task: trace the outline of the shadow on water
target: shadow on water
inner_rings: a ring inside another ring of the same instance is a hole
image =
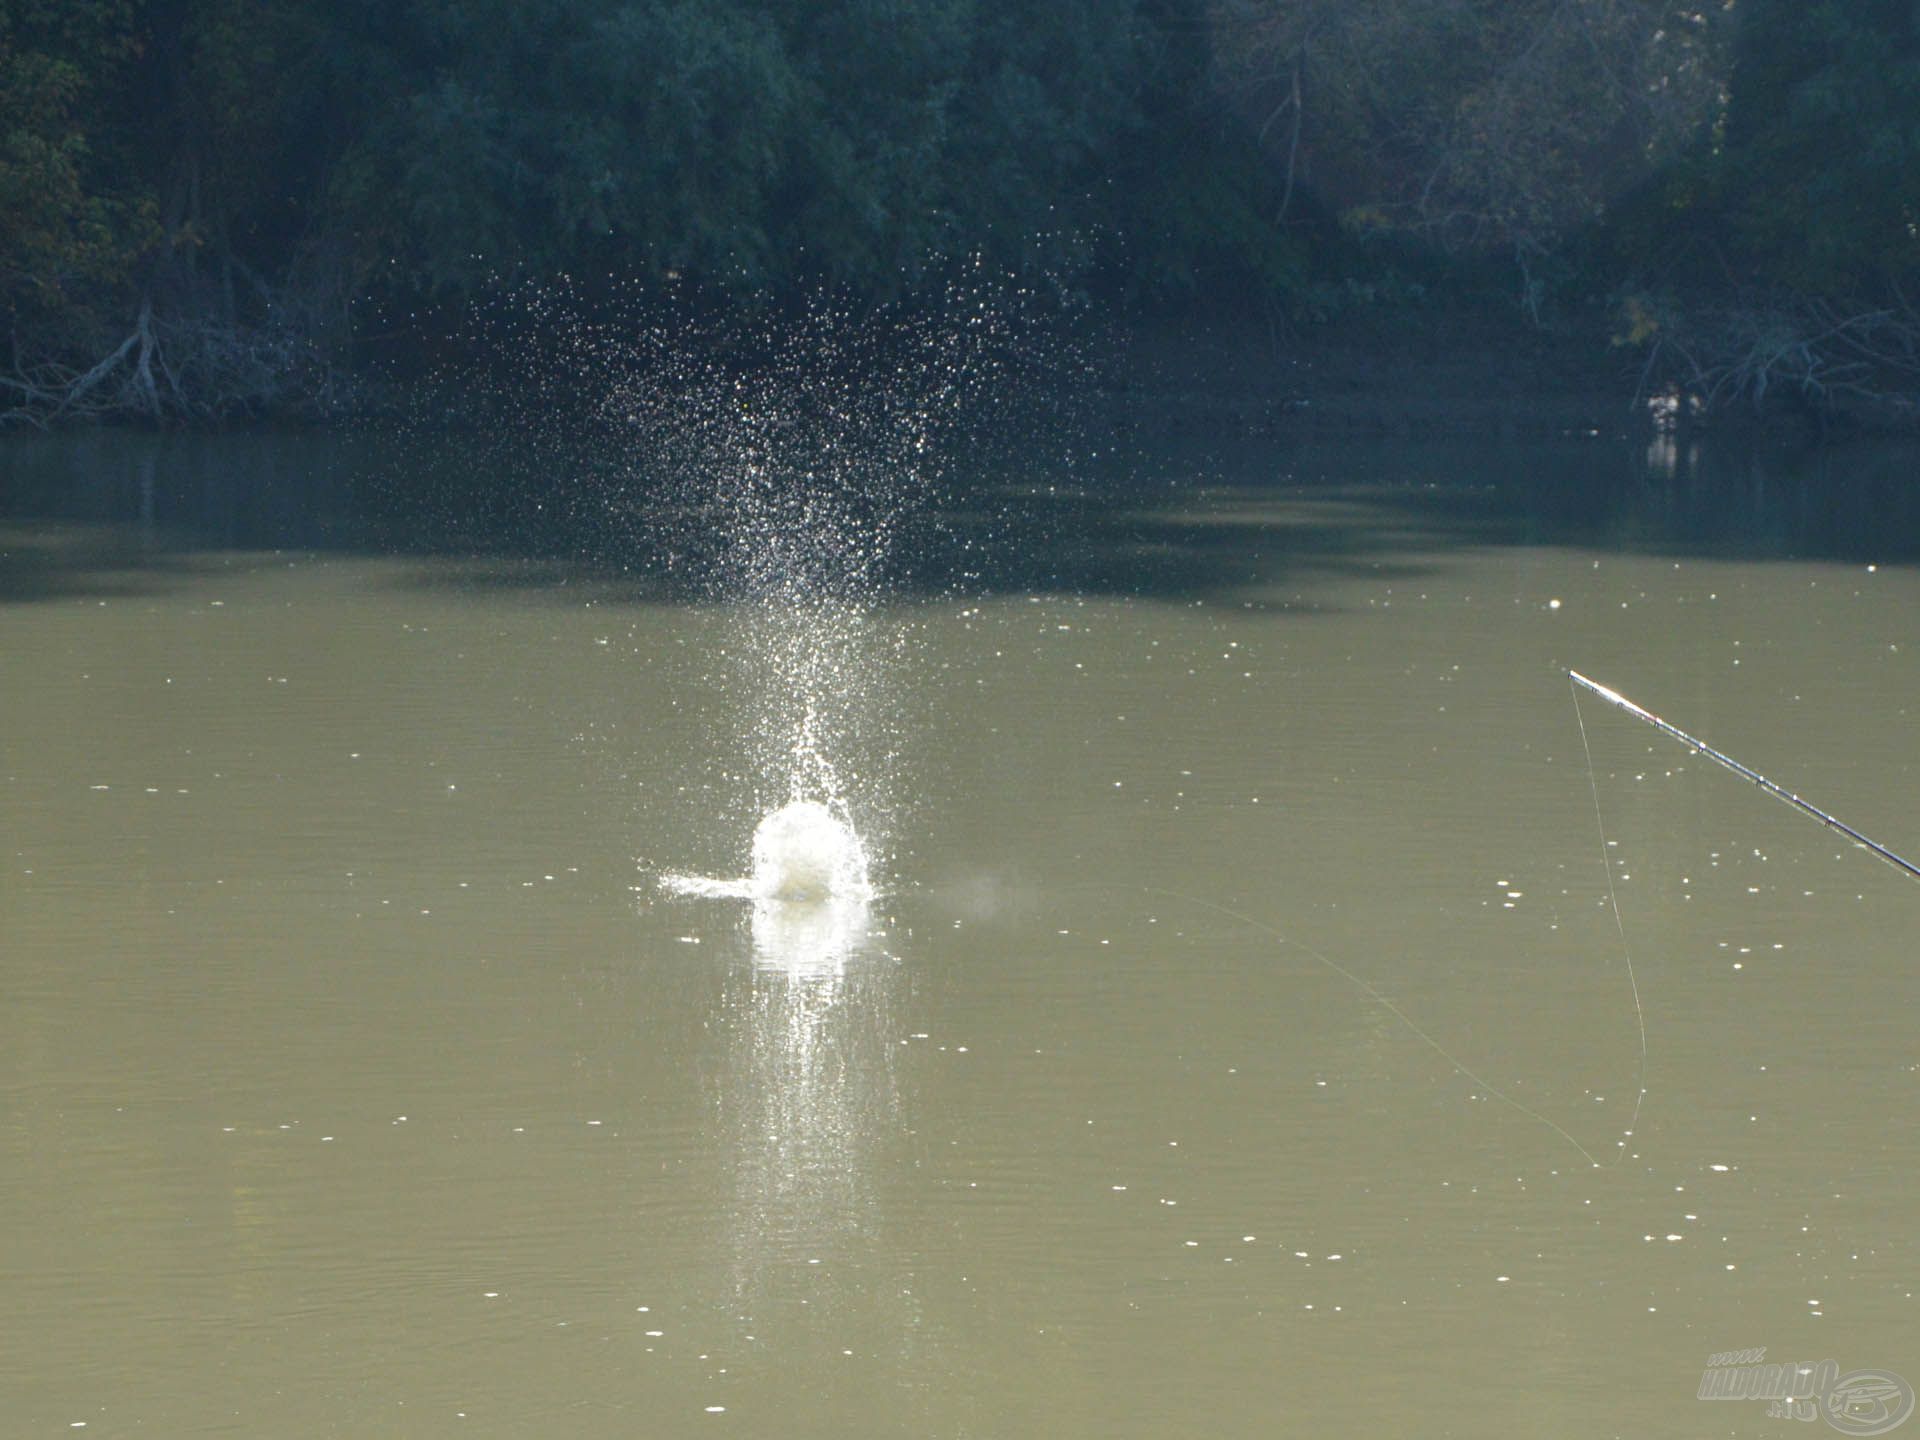
[[[109,526],[60,523],[51,525],[0,520],[0,603],[72,599],[133,599],[159,593],[191,578],[205,568],[189,553],[156,550],[123,530]]]
[[[1754,560],[1791,558],[1910,563],[1920,558],[1920,487],[1913,486],[1914,447],[1882,443],[1796,451],[1654,437],[1652,444],[1599,439],[1511,444],[1372,442],[1146,450],[1071,473],[980,477],[950,485],[948,503],[918,511],[896,545],[884,588],[900,596],[1058,591],[1191,601],[1317,609],[1314,582],[1351,574],[1390,579],[1423,574],[1436,554],[1455,547],[1521,544]],[[106,433],[13,439],[0,448],[0,604],[163,592],[235,553],[286,551],[414,558],[424,562],[400,583],[578,596],[630,603],[689,603],[710,595],[725,525],[649,492],[644,481],[593,471],[502,474],[498,446],[304,433],[173,437]]]

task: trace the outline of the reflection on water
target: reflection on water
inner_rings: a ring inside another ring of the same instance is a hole
[[[858,578],[852,589],[816,586],[807,592],[816,603],[902,593],[942,593],[956,581],[1015,590],[1070,578],[1077,593],[1173,587],[1204,594],[1223,574],[1210,555],[1158,554],[1166,543],[1201,540],[1189,527],[1157,524],[1153,509],[1237,486],[1374,491],[1382,539],[1391,521],[1464,539],[1622,545],[1659,552],[1898,562],[1920,557],[1920,499],[1911,483],[1912,447],[1891,441],[1802,449],[1656,434],[1649,438],[1511,444],[1367,442],[1114,452],[1099,475],[975,479],[973,495],[990,498],[984,518],[960,498],[877,530],[864,509],[845,521],[868,548],[829,559]],[[712,599],[711,574],[687,577],[680,520],[670,527],[607,523],[644,497],[609,493],[598,475],[591,495],[574,495],[564,474],[524,477],[504,486],[451,435],[428,447],[322,436],[145,437],[108,432],[74,437],[10,437],[0,452],[0,516],[114,527],[61,557],[61,584],[82,584],[95,557],[109,571],[134,560],[130,539],[164,578],[166,556],[201,549],[282,549],[500,557],[514,563],[473,580],[530,587],[598,577],[629,598]],[[18,539],[0,569],[0,594],[30,599],[53,572],[35,568]],[[763,530],[790,548],[790,514],[763,516]],[[1321,549],[1348,538],[1326,531],[1296,537]],[[756,591],[784,612],[793,594]],[[1149,507],[1115,512],[1114,497]]]
[[[860,1234],[875,1224],[875,1152],[898,1124],[899,1102],[893,1063],[893,1001],[888,982],[898,966],[861,937],[865,955],[830,970],[785,966],[786,953],[765,948],[756,913],[755,964],[732,972],[723,1013],[735,1051],[723,1069],[725,1083],[715,1098],[736,1155],[739,1201],[727,1210],[734,1216],[740,1274],[765,1278],[770,1263],[816,1260],[828,1238]]]
[[[901,962],[885,948],[888,937],[868,930],[868,907],[864,900],[812,905],[755,904],[752,914],[753,964],[731,970],[720,1018],[729,1053],[711,1081],[715,1130],[730,1156],[732,1192],[719,1206],[731,1268],[729,1302],[751,1322],[756,1341],[800,1367],[879,1363],[908,1377],[921,1367],[945,1364],[926,1328],[912,1237],[885,1203],[897,1173],[905,1118],[899,1071]],[[915,1415],[920,1409],[905,1386],[893,1404]]]
[[[793,901],[755,899],[752,912],[753,953],[757,966],[767,972],[799,978],[830,977],[840,971],[853,949],[865,940],[872,902],[864,895],[828,896],[818,899]]]

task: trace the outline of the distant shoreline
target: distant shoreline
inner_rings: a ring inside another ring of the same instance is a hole
[[[1872,403],[1856,400],[1820,412],[1782,402],[1763,411],[1743,402],[1726,403],[1710,415],[1693,414],[1684,394],[1660,416],[1654,403],[1671,389],[1645,376],[1645,355],[1597,337],[1474,324],[1454,333],[1444,325],[1362,335],[1315,329],[1291,336],[1258,334],[1250,327],[1184,326],[1162,320],[1112,342],[1107,402],[1126,423],[1178,431],[1200,425],[1230,427],[1246,436],[1287,435],[1318,438],[1523,439],[1588,436],[1635,437],[1673,426],[1819,442],[1863,435],[1920,435],[1920,397],[1894,396]]]
[[[1704,415],[1681,393],[1665,415],[1655,415],[1656,398],[1677,393],[1648,372],[1645,353],[1592,334],[1535,329],[1482,311],[1446,316],[1393,316],[1378,322],[1266,329],[1252,319],[1163,314],[1149,319],[1115,318],[1078,345],[1081,377],[1061,376],[1069,391],[1086,384],[1091,408],[1116,429],[1178,436],[1203,430],[1241,438],[1514,439],[1645,436],[1664,425],[1823,443],[1858,436],[1920,436],[1920,395],[1899,394],[1834,402],[1821,411],[1779,395],[1763,410],[1735,399]],[[303,404],[197,418],[118,412],[42,417],[0,414],[0,442],[10,435],[120,428],[195,432],[357,426],[411,413],[417,379],[375,362],[346,367],[330,414]],[[445,359],[447,348],[424,337],[400,344]],[[458,428],[464,417],[435,405],[433,416]]]

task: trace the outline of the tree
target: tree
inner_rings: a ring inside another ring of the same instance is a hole
[[[1140,124],[1139,99],[1154,56],[1154,31],[1131,3],[1025,6],[1010,0],[833,0],[538,0],[473,0],[455,9],[413,0],[410,25],[386,22],[395,86],[345,160],[332,198],[422,286],[460,291],[501,270],[575,265],[594,258],[656,274],[693,272],[718,285],[769,291],[822,281],[878,297],[912,288],[929,259],[979,251],[1004,264],[1061,263],[1074,255],[1076,236],[1111,216],[1101,183]]]
[[[1906,0],[1740,0],[1723,119],[1710,137],[1657,176],[1607,235],[1624,275],[1629,318],[1624,338],[1647,349],[1645,382],[1689,391],[1704,411],[1738,398],[1764,409],[1780,403],[1829,415],[1839,407],[1911,424],[1920,380],[1920,11]]]
[[[1803,292],[1834,294],[1910,286],[1920,272],[1920,9],[1908,0],[1742,0],[1739,36],[1730,82],[1721,188],[1742,261]]]
[[[1412,231],[1453,252],[1509,249],[1524,266],[1603,213],[1608,202],[1695,134],[1713,114],[1721,39],[1710,13],[1664,0],[1218,0],[1211,12],[1221,83],[1255,122],[1283,177],[1283,207],[1310,185],[1355,228]]]
[[[152,206],[129,178],[112,142],[90,120],[117,83],[124,83],[137,50],[132,0],[0,0],[0,316],[5,318],[15,390],[24,382],[21,372],[43,359],[41,335],[78,339],[101,323],[97,298],[126,284],[134,263],[153,239]]]

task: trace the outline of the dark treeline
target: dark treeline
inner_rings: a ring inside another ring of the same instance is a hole
[[[1688,391],[1707,409],[1736,399],[1822,408],[1869,401],[1897,415],[1920,387],[1920,7],[1905,0],[1056,0],[0,0],[0,415],[16,420],[113,413],[167,417],[331,412],[357,403],[369,345],[427,344],[482,286],[562,274],[697,283],[704,292],[778,302],[828,287],[858,303],[911,299],[960,256],[1142,310],[1253,313],[1303,343],[1344,321],[1435,326],[1486,314],[1617,352],[1646,385]]]

